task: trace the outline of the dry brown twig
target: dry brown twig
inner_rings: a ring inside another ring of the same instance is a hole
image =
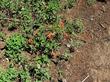
[[[88,76],[81,81],[81,82],[85,82],[90,76],[88,74]]]

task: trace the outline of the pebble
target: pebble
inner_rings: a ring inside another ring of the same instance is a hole
[[[67,80],[65,79],[63,79],[63,82],[67,82]]]
[[[94,16],[92,15],[90,18],[91,22],[92,21],[94,20]]]
[[[72,46],[69,44],[67,44],[67,47],[70,48]]]
[[[9,61],[8,57],[7,59],[6,57],[6,61]]]
[[[0,42],[0,50],[2,50],[5,46],[5,42],[1,41]]]

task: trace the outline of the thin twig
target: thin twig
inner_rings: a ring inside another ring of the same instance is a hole
[[[89,74],[85,79],[80,82],[84,82],[89,78]]]
[[[103,24],[99,23],[100,26],[105,29],[105,26]]]

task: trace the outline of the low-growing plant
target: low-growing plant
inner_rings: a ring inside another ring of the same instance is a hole
[[[46,20],[44,20],[48,23],[52,24],[56,22],[57,20],[57,16],[54,12],[53,10],[48,9],[46,12],[46,16],[45,14]]]
[[[8,30],[12,31],[12,30],[16,29],[16,25],[15,22],[13,22],[9,24],[8,29]]]
[[[18,73],[16,69],[14,68],[9,67],[9,68],[5,70],[1,69],[0,72],[0,82],[14,82],[18,75]]]
[[[1,0],[0,3],[0,7],[3,8],[9,8],[10,7],[10,2],[12,1],[8,0]],[[9,3],[7,3],[8,1]]]
[[[66,0],[65,4],[66,3],[64,6],[64,9],[70,9],[75,6],[75,5],[77,1],[78,0]]]
[[[66,31],[69,33],[74,35],[75,34],[81,33],[83,30],[84,25],[82,20],[81,19],[77,19],[71,22],[66,22],[65,28],[65,32]]]
[[[35,69],[36,74],[35,74],[37,79],[43,81],[48,79],[49,81],[50,79],[49,69],[47,68],[42,68],[44,67],[41,68],[37,69],[39,68]]]
[[[36,79],[36,81],[34,82],[43,82],[40,80]]]
[[[63,33],[64,33],[64,27],[62,27],[59,25],[59,20],[53,26],[51,29],[55,33],[55,37],[54,38],[56,42],[60,42],[64,37],[63,37]],[[60,19],[60,18],[59,18]]]
[[[67,49],[64,53],[64,55],[63,53],[60,57],[61,60],[65,60],[65,61],[69,60],[69,59],[72,55]]]
[[[33,75],[36,79],[36,81],[39,81],[37,82],[42,81],[49,79],[50,79],[49,66],[48,68],[50,61],[50,60],[47,55],[43,55],[43,54],[40,56],[38,56],[35,58],[33,66],[30,66],[34,68],[31,68],[35,71],[34,72],[30,71],[34,74],[30,74]]]
[[[83,30],[84,25],[82,20],[80,19],[76,19],[76,21],[75,19],[73,23],[74,31],[76,34],[78,33],[81,33]]]
[[[38,79],[44,81],[42,80],[50,79],[50,76],[48,66],[49,61],[50,61],[47,55],[43,55],[41,56],[36,58],[36,69],[35,70],[36,74],[34,75],[36,75]]]
[[[42,54],[42,52],[48,54],[54,49],[57,49],[58,47],[58,43],[54,40],[48,40],[48,39],[45,34],[45,30],[41,28],[38,33],[36,37],[35,35],[35,42],[34,40],[36,48],[41,51]]]
[[[60,4],[59,0],[50,0],[48,3],[48,9],[52,9],[54,13],[55,13],[60,10]]]
[[[5,18],[6,18],[6,16],[3,11],[0,11],[0,20],[1,20]]]
[[[44,28],[46,27],[40,27],[36,29],[35,30],[33,34],[34,37],[29,39],[28,42],[30,43],[26,45],[26,50],[28,51],[35,52],[39,51],[38,52],[42,53],[46,54],[45,53],[49,55],[51,51],[55,49],[55,50],[58,49],[59,45],[58,43],[58,39],[56,39],[57,35],[55,38],[53,31],[49,29],[50,30],[46,29]],[[55,35],[57,33],[56,31]]]
[[[5,34],[2,32],[0,32],[0,40],[4,40],[5,38]]]
[[[0,71],[0,82],[15,82],[17,79],[21,82],[32,82],[31,79],[29,72],[26,70],[17,70],[14,68],[9,66],[8,68],[4,70],[2,68]]]
[[[25,44],[25,38],[20,34],[14,33],[16,34],[14,34],[8,38],[6,40],[6,54],[5,55],[10,59],[17,60],[15,61],[20,61],[22,57],[23,56],[19,56],[21,55],[21,51],[22,51]]]
[[[38,65],[38,68],[40,64],[42,66],[43,64],[43,66],[47,65],[50,61],[50,60],[47,55],[42,54],[42,56],[37,56],[35,59],[35,64]]]
[[[92,5],[96,3],[96,0],[86,0],[88,5]]]
[[[56,22],[58,17],[57,16],[59,9],[60,11],[59,0],[52,0],[48,2],[48,7],[45,13],[46,13],[46,20],[47,22],[52,24]]]
[[[84,43],[85,42],[81,40],[77,40],[73,39],[75,40],[71,39],[69,43],[70,46],[76,48],[77,48],[83,45]]]
[[[14,12],[17,10],[18,6],[19,0],[14,1],[10,0],[1,0],[0,3],[0,7],[4,9],[6,9],[4,8],[10,9]],[[8,2],[8,3],[7,4],[7,2]]]
[[[77,0],[67,0],[68,6],[69,9],[73,7],[75,4]]]
[[[23,47],[25,43],[25,38],[21,35],[23,34],[14,33],[16,34],[11,35],[10,37],[6,39],[6,43],[7,47],[6,45],[8,51],[9,50],[14,50],[16,52],[20,52],[20,50],[23,50]]]
[[[29,74],[28,70],[20,70],[18,75],[19,79],[20,82],[33,82],[31,81],[30,72]]]

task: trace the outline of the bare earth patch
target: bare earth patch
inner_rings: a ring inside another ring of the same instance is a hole
[[[109,0],[108,0],[106,4],[102,2],[103,3],[99,2],[98,3],[94,5],[89,7],[84,4],[86,3],[82,3],[82,5],[79,10],[77,16],[83,19],[85,23],[85,31],[84,33],[80,35],[82,40],[84,40],[86,41],[85,45],[78,49],[77,49],[75,53],[73,53],[73,56],[70,61],[63,63],[59,64],[61,70],[65,71],[63,75],[67,82],[110,82],[110,4]],[[70,17],[73,15],[71,14],[69,15],[71,15]],[[73,11],[72,14],[74,11],[73,9]]]

